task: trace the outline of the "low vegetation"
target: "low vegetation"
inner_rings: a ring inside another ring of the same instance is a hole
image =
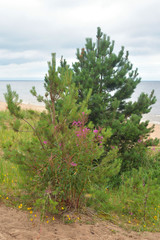
[[[148,122],[141,123],[142,112],[148,112],[155,100],[153,93],[149,96],[142,94],[137,103],[125,103],[124,99],[120,101],[121,90],[113,97],[107,94],[106,105],[104,96],[105,91],[97,92],[95,88],[83,91],[82,84],[78,88],[78,67],[81,67],[82,73],[88,77],[89,72],[84,72],[86,53],[90,53],[91,60],[96,51],[87,42],[91,49],[78,56],[82,65],[75,65],[75,73],[71,70],[65,61],[61,61],[61,66],[56,71],[55,54],[52,55],[52,61],[49,65],[48,74],[45,78],[44,84],[46,95],[40,97],[33,86],[31,92],[40,102],[44,102],[47,110],[41,113],[31,110],[25,111],[21,110],[19,97],[8,84],[5,97],[9,110],[0,113],[0,186],[0,200],[9,205],[13,205],[20,209],[29,211],[31,215],[31,222],[36,216],[35,211],[40,211],[42,219],[48,221],[47,215],[54,221],[57,216],[65,217],[65,222],[72,222],[76,220],[67,213],[72,211],[76,212],[85,212],[93,210],[95,215],[103,219],[112,221],[123,226],[129,225],[135,230],[142,231],[146,230],[155,231],[160,229],[160,154],[158,144],[158,139],[148,140],[148,135],[152,128],[147,129]],[[120,61],[120,66],[115,66],[120,75],[124,74],[119,83],[120,88],[123,80],[127,82],[122,65],[127,70],[131,69],[129,62],[122,61],[123,52],[114,61]],[[132,72],[128,75],[130,84],[138,76]],[[106,40],[104,35],[102,42],[97,45],[102,48]],[[143,109],[135,108],[141,103],[146,103]],[[112,59],[113,43],[108,53]],[[110,81],[110,90],[116,90],[113,86]],[[98,28],[99,39],[103,36]],[[99,100],[103,104],[96,108]],[[106,78],[101,73],[101,81]],[[93,114],[96,114],[96,122],[94,122]],[[99,54],[104,55],[104,52],[98,51]],[[102,114],[106,106],[107,112]],[[99,56],[99,61],[105,58]],[[99,86],[104,86],[103,80]],[[139,81],[137,80],[132,90]],[[132,92],[130,88],[128,94]],[[77,70],[77,79],[75,76]],[[99,96],[103,97],[98,100]]]

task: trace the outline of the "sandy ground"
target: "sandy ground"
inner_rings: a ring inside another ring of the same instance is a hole
[[[146,232],[140,233],[131,231],[127,231],[111,223],[107,222],[103,222],[99,221],[93,224],[76,223],[66,224],[57,220],[49,222],[50,223],[41,222],[38,217],[31,223],[29,213],[4,206],[5,205],[0,205],[0,240],[73,240],[128,240],[132,239],[143,240],[156,240],[160,239],[160,233],[152,233]]]
[[[21,105],[22,109],[28,109],[26,110],[30,109],[40,111],[40,112],[45,110],[45,107],[44,106],[40,106],[28,104],[21,104],[20,107]],[[7,110],[7,104],[4,102],[0,102],[0,111],[4,111]]]

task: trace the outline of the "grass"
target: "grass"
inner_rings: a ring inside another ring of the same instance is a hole
[[[159,151],[152,154],[150,149],[147,156],[152,159],[152,163],[149,167],[145,169],[133,170],[121,176],[121,183],[119,187],[101,186],[92,183],[88,192],[84,197],[85,209],[89,207],[95,209],[97,216],[105,220],[108,220],[125,228],[126,227],[138,231],[159,231],[160,227],[160,179],[159,175],[160,169],[160,156]],[[22,165],[14,163],[14,157],[12,160],[12,152],[16,150],[17,152],[20,151],[19,146],[25,141],[31,139],[32,135],[27,125],[23,123],[20,128],[20,132],[13,131],[12,127],[13,117],[12,118],[7,111],[5,112],[0,112],[0,171],[0,201],[3,201],[5,204],[14,206],[20,209],[26,210],[31,212],[31,221],[33,221],[36,216],[34,209],[36,209],[36,195],[34,192],[35,186],[33,186],[32,176],[30,172],[26,173]],[[39,113],[36,113],[32,111],[25,111],[26,117],[33,124]],[[74,221],[66,215],[64,218],[66,223]],[[65,213],[65,207],[61,206],[61,214]],[[55,220],[53,215],[50,219]],[[45,221],[49,221],[47,218]]]

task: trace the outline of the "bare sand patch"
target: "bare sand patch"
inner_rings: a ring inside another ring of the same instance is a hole
[[[30,110],[40,111],[41,112],[45,110],[45,106],[41,106],[30,104],[22,104],[20,105],[22,109],[27,110],[32,109]],[[4,102],[0,102],[0,111],[4,111],[7,110],[7,104]]]
[[[127,231],[109,222],[99,221],[93,224],[77,223],[65,224],[59,220],[51,221],[49,223],[41,222],[38,216],[33,222],[31,222],[29,213],[24,211],[19,210],[1,205],[0,208],[0,240],[11,240],[15,239],[20,240],[77,240],[127,240],[131,239],[144,240],[156,240],[160,239],[160,233],[148,233],[150,232],[140,233],[132,231]]]

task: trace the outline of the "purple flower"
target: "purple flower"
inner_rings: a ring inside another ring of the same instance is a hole
[[[113,149],[115,149],[115,147],[113,146],[110,147]]]
[[[98,135],[100,136],[97,137],[103,139],[103,136]]]
[[[44,144],[47,144],[47,141],[43,141]]]
[[[72,125],[77,125],[77,122],[75,121],[73,121]]]
[[[98,133],[98,130],[96,129],[92,131],[95,133]]]
[[[73,166],[77,166],[77,164],[73,162],[71,162],[70,165]]]
[[[59,146],[63,145],[61,144],[60,142]]]

